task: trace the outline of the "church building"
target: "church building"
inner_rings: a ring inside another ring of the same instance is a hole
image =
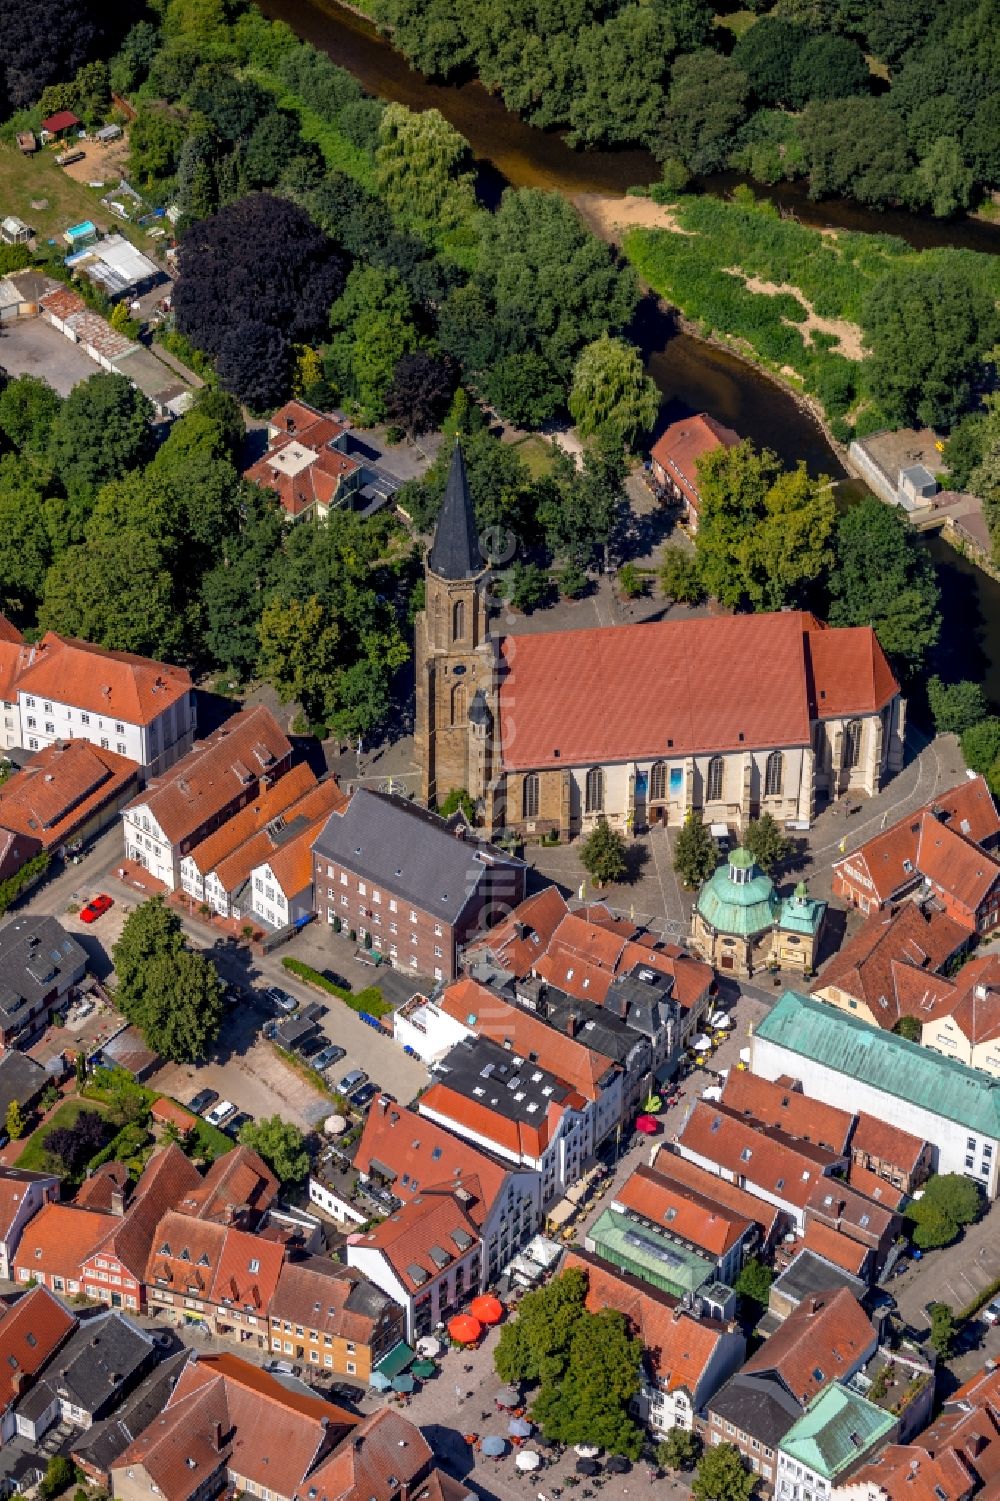
[[[425,561],[426,602],[416,621],[416,743],[423,799],[431,805],[459,786],[469,789],[489,829],[508,827],[527,835],[586,833],[602,815],[622,831],[683,822],[690,809],[737,832],[766,810],[782,823],[808,826],[821,802],[852,794],[874,795],[903,763],[906,704],[872,628],[832,628],[802,611],[726,616],[511,636],[490,636],[490,569],[481,549],[461,451],[456,445],[433,545]]]

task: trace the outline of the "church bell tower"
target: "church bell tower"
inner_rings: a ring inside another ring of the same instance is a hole
[[[496,720],[495,659],[488,632],[488,564],[482,552],[461,447],[456,443],[433,543],[425,559],[425,606],[415,620],[416,711],[415,744],[421,771],[421,799],[431,807],[455,788],[466,788],[475,800],[484,799],[492,776],[493,731]]]

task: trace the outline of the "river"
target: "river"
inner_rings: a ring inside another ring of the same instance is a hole
[[[263,13],[282,20],[353,74],[370,93],[420,109],[437,108],[469,142],[478,161],[480,192],[486,202],[495,202],[504,185],[544,187],[572,196],[582,193],[622,194],[628,186],[658,177],[656,161],[645,151],[575,152],[558,133],[530,127],[473,79],[457,84],[434,84],[417,73],[366,20],[331,0],[262,0]],[[818,422],[787,390],[727,351],[683,333],[652,298],[644,298],[632,332],[664,400],[666,416],[705,409],[760,446],[770,447],[789,466],[804,459],[812,473],[825,473],[840,482],[844,501],[863,486],[851,481]],[[941,582],[945,636],[938,655],[958,676],[981,679],[992,703],[1000,709],[1000,585],[965,560],[938,537],[926,539]],[[969,219],[945,223],[901,212],[877,213],[845,200],[810,202],[801,183],[781,183],[769,189],[753,186],[808,224],[899,235],[918,248],[952,246],[1000,254],[1000,226]],[[711,192],[729,192],[741,179],[737,174],[720,174],[698,185]]]

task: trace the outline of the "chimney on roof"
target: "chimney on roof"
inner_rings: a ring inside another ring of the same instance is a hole
[[[572,1011],[567,1015],[566,1028],[566,1033],[571,1038],[575,1038],[579,1024],[579,1019],[578,1014]]]
[[[119,1217],[123,1217],[125,1210],[125,1190],[123,1186],[114,1185],[111,1191],[110,1200],[110,1213],[115,1216]]]
[[[216,1452],[221,1452],[223,1442],[222,1427],[221,1422],[215,1421],[213,1428],[213,1439]]]
[[[296,429],[295,419],[290,415],[286,415],[285,421],[286,425],[286,431],[289,433],[294,433]]]

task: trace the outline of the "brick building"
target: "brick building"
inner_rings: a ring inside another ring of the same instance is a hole
[[[461,817],[446,821],[403,798],[359,788],[342,811],[334,811],[313,845],[314,898],[319,916],[331,926],[338,922],[383,955],[398,969],[450,982],[457,972],[458,950],[473,933],[507,912],[524,897],[525,863],[489,845],[478,843]]]
[[[692,533],[697,531],[701,499],[699,487],[698,462],[704,456],[721,448],[732,448],[741,442],[738,434],[706,413],[701,413],[672,422],[653,445],[650,453],[651,469],[654,480],[669,496],[683,505],[685,519]]]

